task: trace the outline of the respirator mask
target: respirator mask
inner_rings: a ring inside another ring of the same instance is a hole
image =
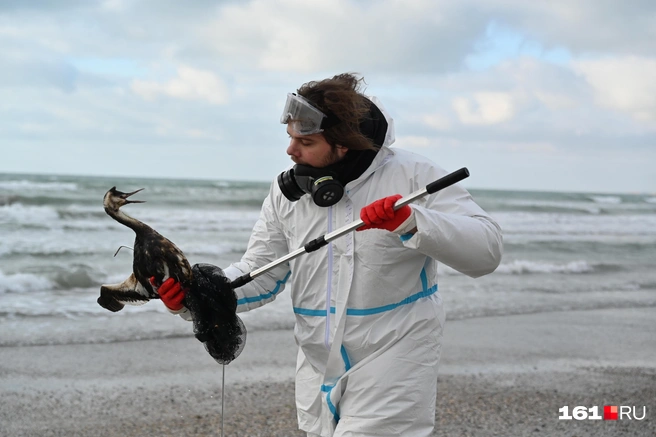
[[[297,164],[292,168],[280,174],[277,179],[279,187],[287,199],[291,201],[297,201],[305,194],[309,194],[316,205],[322,207],[327,207],[336,204],[342,197],[344,193],[344,187],[337,179],[337,175],[334,173],[321,168],[317,168],[305,165]]]

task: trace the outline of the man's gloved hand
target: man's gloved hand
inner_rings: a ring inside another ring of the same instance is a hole
[[[155,277],[151,277],[150,282],[156,289],[162,301],[169,310],[178,311],[183,308],[183,301],[185,297],[186,291],[174,278],[169,278],[160,285],[158,287],[155,282]]]
[[[395,211],[393,206],[402,196],[399,194],[379,199],[361,209],[360,216],[361,220],[366,224],[356,230],[360,231],[370,229],[382,229],[402,235],[415,230],[416,226],[416,221],[414,216],[414,212],[410,206],[406,205]]]

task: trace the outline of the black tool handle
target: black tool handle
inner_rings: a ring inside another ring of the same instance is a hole
[[[470,176],[470,174],[467,168],[463,167],[427,185],[426,188],[427,193],[430,194],[434,193],[438,191],[456,183]]]

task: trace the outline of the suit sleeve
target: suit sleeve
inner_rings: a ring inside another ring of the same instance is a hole
[[[449,266],[462,273],[474,278],[493,272],[498,266],[501,260],[503,248],[503,241],[501,228],[481,207],[476,204],[468,191],[457,183],[429,196],[422,202],[411,205],[414,211],[417,225],[417,232],[410,238],[403,241],[405,247],[412,248]],[[422,168],[417,179],[426,184],[445,176],[447,172],[435,165],[428,168]]]
[[[254,227],[245,253],[240,261],[232,264],[224,270],[227,277],[231,280],[260,268],[285,255],[289,252],[287,241],[281,227],[273,203],[273,188],[264,201],[259,218]],[[244,286],[235,289],[238,301],[237,312],[244,312],[261,306],[274,300],[280,292],[282,292],[291,273],[289,264],[285,263],[259,276]]]

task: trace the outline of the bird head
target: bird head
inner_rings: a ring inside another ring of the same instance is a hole
[[[133,200],[128,200],[128,198],[134,194],[143,190],[143,188],[129,193],[124,193],[117,190],[116,191],[116,187],[112,187],[104,196],[103,204],[106,210],[118,211],[119,208],[127,204],[134,203],[145,203],[145,201]]]

